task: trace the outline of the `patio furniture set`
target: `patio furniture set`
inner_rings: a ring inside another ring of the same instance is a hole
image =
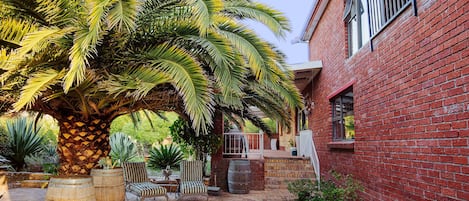
[[[123,164],[125,187],[126,191],[137,196],[139,201],[143,201],[145,198],[154,197],[165,197],[168,201],[168,191],[176,193],[176,196],[180,197],[192,195],[205,195],[208,201],[207,187],[203,181],[203,177],[202,173],[203,167],[202,161],[182,161],[180,167],[181,172],[180,179],[163,181],[151,180],[148,175],[145,162],[131,162]]]

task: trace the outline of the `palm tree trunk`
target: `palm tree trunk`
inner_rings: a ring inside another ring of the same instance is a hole
[[[108,156],[110,152],[109,136],[110,128],[110,123],[102,118],[92,117],[87,120],[83,120],[79,118],[82,115],[71,115],[59,120],[60,129],[60,133],[58,137],[58,150],[60,161],[59,175],[89,175],[92,168],[96,167],[100,158]]]

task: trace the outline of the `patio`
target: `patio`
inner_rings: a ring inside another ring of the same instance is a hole
[[[231,194],[226,192],[222,192],[219,196],[209,196],[209,200],[212,201],[220,200],[227,201],[279,201],[295,200],[294,196],[286,190],[276,190],[254,191],[251,190],[249,194]],[[9,190],[5,197],[1,198],[0,200],[11,201],[41,201],[45,200],[46,189],[34,188],[15,188]],[[196,197],[185,197],[182,199],[176,199],[174,193],[169,193],[169,201],[182,200],[193,200],[197,198],[197,200],[205,200],[205,196]],[[128,201],[136,201],[136,197],[130,194],[127,194]],[[154,200],[164,200],[164,198],[157,198]],[[145,200],[153,200],[153,198],[149,198]]]

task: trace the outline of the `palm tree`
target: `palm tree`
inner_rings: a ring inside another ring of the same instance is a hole
[[[262,40],[239,21],[243,19],[252,19],[263,23],[281,38],[288,29],[288,22],[280,13],[264,5],[246,0],[55,0],[0,0],[0,112],[27,110],[51,115],[59,121],[58,151],[60,158],[59,174],[65,175],[78,174],[88,174],[101,157],[107,156],[110,152],[109,131],[111,121],[122,114],[134,113],[143,109],[156,112],[165,111],[175,111],[192,122],[192,126],[198,133],[207,134],[211,124],[214,110],[221,109],[233,114],[249,114],[249,106],[257,106],[267,113],[275,114],[277,120],[288,122],[289,116],[285,108],[301,107],[301,96],[292,83],[292,74],[286,67],[283,56],[273,46]]]

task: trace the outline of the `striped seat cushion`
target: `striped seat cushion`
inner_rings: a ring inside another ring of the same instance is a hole
[[[156,184],[149,182],[141,182],[139,183],[130,183],[127,188],[131,191],[135,193],[138,197],[151,197],[159,195],[165,195],[166,193],[166,189]]]
[[[180,192],[183,194],[198,194],[207,193],[207,188],[204,184],[203,181],[183,181],[182,183],[181,181]]]

